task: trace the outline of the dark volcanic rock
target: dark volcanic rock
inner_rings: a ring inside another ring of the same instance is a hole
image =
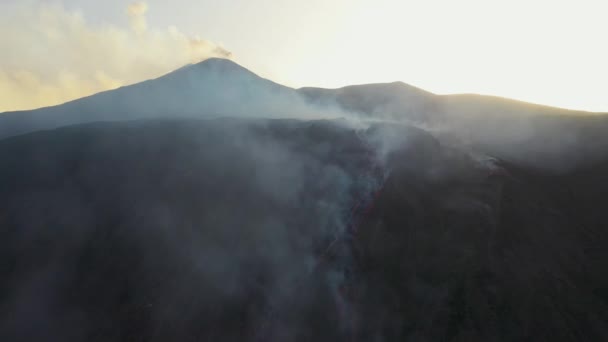
[[[604,196],[607,192],[606,164],[557,176],[480,158],[440,144],[431,134],[411,127],[378,125],[358,132],[341,122],[321,121],[220,119],[208,121],[168,120],[89,124],[10,138],[0,142],[0,261],[0,341],[391,341],[593,341],[606,339],[608,287]],[[351,210],[362,198],[368,207],[363,210]]]

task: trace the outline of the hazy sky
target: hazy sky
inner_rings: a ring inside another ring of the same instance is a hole
[[[61,102],[74,97],[156,76],[201,58],[227,55],[223,48],[230,52],[236,61],[261,75],[290,86],[338,87],[343,85],[377,82],[403,81],[437,93],[470,92],[503,96],[562,107],[598,111],[608,110],[608,0],[458,0],[306,0],[174,0],[170,1],[150,0],[127,9],[133,2],[122,0],[79,0],[45,1],[0,0],[0,43],[4,57],[0,56],[0,110],[25,108]]]

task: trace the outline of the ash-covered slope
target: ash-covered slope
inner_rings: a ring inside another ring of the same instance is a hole
[[[342,121],[219,119],[215,120],[160,120],[89,124],[9,138],[0,142],[1,176],[0,197],[0,340],[93,341],[404,341],[592,341],[608,339],[606,228],[607,214],[600,198],[607,193],[604,167],[556,176],[496,162],[443,145],[423,130],[397,125],[376,125],[357,131]]]

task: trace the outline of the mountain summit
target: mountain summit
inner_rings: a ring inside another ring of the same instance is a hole
[[[0,138],[40,130],[87,122],[126,120],[162,117],[168,115],[176,117],[199,117],[229,115],[250,115],[257,110],[261,111],[265,104],[272,102],[271,95],[278,95],[296,97],[292,90],[262,78],[230,60],[214,58],[196,64],[188,65],[168,74],[155,79],[101,93],[56,106],[34,110],[4,113],[0,115]]]

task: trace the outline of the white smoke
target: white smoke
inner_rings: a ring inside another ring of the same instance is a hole
[[[186,64],[200,61],[212,57],[231,58],[231,53],[218,44],[198,37],[185,34],[175,27],[163,29],[149,28],[146,21],[147,5],[144,1],[128,5],[126,12],[130,20],[131,28],[106,25],[101,27],[91,25],[82,14],[58,6],[38,5],[25,5],[9,8],[0,21],[0,45],[5,53],[0,54],[0,111],[29,109],[58,104],[99,92],[157,77]]]
[[[127,13],[129,16],[131,27],[136,33],[141,35],[147,31],[147,25],[146,14],[148,10],[148,6],[147,3],[139,1],[141,2],[137,2],[130,4],[127,8]]]

